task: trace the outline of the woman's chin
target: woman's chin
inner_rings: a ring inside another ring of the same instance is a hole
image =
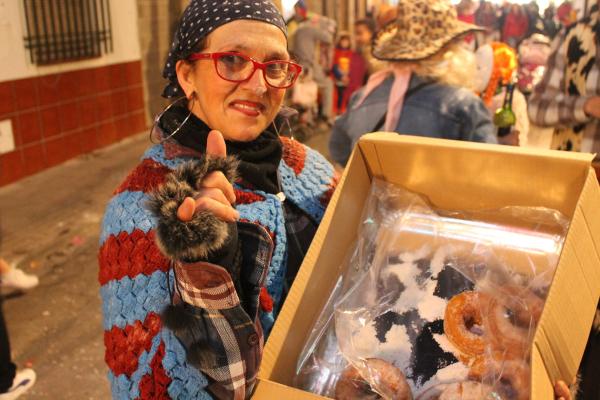
[[[225,135],[225,139],[232,141],[247,142],[254,140],[264,131],[264,127],[262,130],[258,127],[248,127],[240,129],[234,127],[229,129]]]

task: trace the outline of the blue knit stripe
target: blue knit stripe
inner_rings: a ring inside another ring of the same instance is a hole
[[[100,245],[101,247],[110,235],[117,235],[122,232],[126,232],[130,234],[136,229],[141,229],[144,233],[148,233],[154,226],[154,219],[152,215],[146,208],[146,204],[150,196],[141,191],[125,191],[113,197],[108,204],[105,213],[102,224],[102,229],[100,237]]]
[[[305,164],[303,170],[296,176],[295,172],[288,165],[283,162],[280,164],[279,169],[285,194],[291,201],[318,221],[322,219],[325,209],[320,200],[325,193],[329,190],[329,186],[332,182],[334,175],[334,170],[331,164],[319,153],[305,146],[306,154]]]
[[[102,300],[103,314],[103,323],[104,329],[108,331],[115,326],[121,329],[138,321],[144,321],[149,312],[153,312],[159,314],[170,301],[169,292],[167,288],[166,272],[158,271],[149,276],[140,274],[133,278],[125,277],[119,280],[112,280],[100,288]]]
[[[174,169],[184,161],[187,159],[181,158],[176,158],[170,159],[166,157],[165,152],[163,145],[159,144],[151,147],[146,151],[142,157],[142,159],[150,159],[163,165],[171,169]]]
[[[208,382],[205,376],[195,368],[187,364],[185,350],[181,344],[173,334],[168,329],[162,329],[162,336],[165,345],[165,355],[162,362],[163,367],[167,374],[172,380],[167,390],[171,399],[192,399],[211,400],[212,398],[205,390]]]
[[[143,376],[152,372],[150,365],[152,360],[155,355],[160,344],[161,335],[157,334],[152,340],[152,343],[150,351],[144,351],[140,356],[138,360],[138,368],[129,378],[124,374],[117,375],[116,377],[110,369],[108,375],[110,381],[113,399],[131,399],[140,397],[139,388],[139,384]]]

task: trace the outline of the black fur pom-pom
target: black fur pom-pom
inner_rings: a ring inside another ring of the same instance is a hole
[[[200,369],[213,369],[217,364],[217,357],[215,353],[215,349],[210,344],[209,337],[205,330],[205,326],[201,319],[197,318],[187,310],[183,303],[178,305],[169,305],[162,311],[161,318],[164,326],[173,332],[186,349],[187,361],[192,365]]]
[[[157,220],[156,233],[156,241],[163,254],[174,260],[188,260],[205,259],[208,254],[221,248],[224,244],[228,236],[227,223],[219,219],[206,210],[196,213],[191,221],[183,222],[177,216],[177,210],[186,197],[196,198],[198,194],[198,185],[206,175],[214,171],[221,171],[232,184],[235,180],[238,162],[234,157],[217,158],[204,157],[196,161],[186,162],[166,177],[166,182],[151,194],[147,206]]]

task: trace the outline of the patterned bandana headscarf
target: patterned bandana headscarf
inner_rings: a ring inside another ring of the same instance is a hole
[[[179,97],[184,94],[178,83],[175,68],[177,61],[187,58],[192,52],[195,46],[215,29],[220,26],[236,20],[256,20],[272,24],[281,29],[283,33],[287,35],[285,22],[279,11],[270,0],[192,0],[184,12],[174,37],[172,45],[163,70],[163,77],[171,81],[165,88],[162,95],[167,98]]]

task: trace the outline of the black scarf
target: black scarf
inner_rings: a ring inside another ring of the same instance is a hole
[[[246,142],[226,141],[227,154],[236,156],[240,161],[238,172],[243,182],[251,184],[252,188],[275,194],[280,192],[277,172],[282,156],[282,144],[277,134],[268,129],[260,134],[254,141]],[[179,144],[205,154],[207,138],[211,129],[201,120],[192,113],[189,119],[173,137]],[[182,106],[173,106],[164,113],[160,121],[160,126],[166,137],[178,128],[189,114],[189,110]]]

